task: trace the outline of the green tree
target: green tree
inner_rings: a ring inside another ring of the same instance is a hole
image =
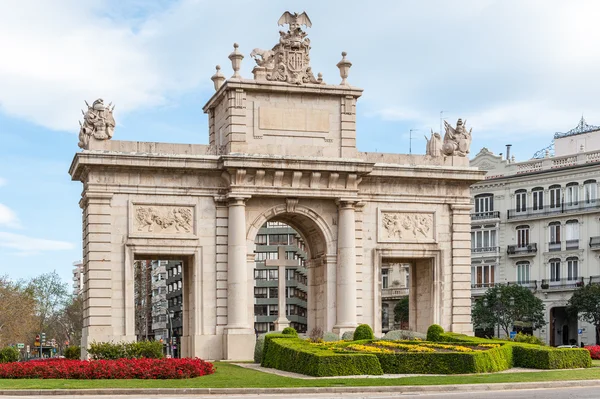
[[[22,282],[14,282],[5,276],[0,276],[0,347],[11,344],[29,342],[34,338],[37,322],[37,318],[35,312],[35,302],[32,291]]]
[[[401,299],[397,303],[394,308],[394,319],[395,323],[399,323],[400,324],[405,323],[409,321],[409,297],[405,297]]]
[[[38,318],[38,332],[44,332],[50,328],[52,323],[55,323],[66,303],[69,297],[68,285],[62,281],[59,275],[55,271],[46,273],[32,279],[29,284],[29,289],[31,289],[36,305],[36,311]]]
[[[600,336],[600,285],[595,284],[591,284],[579,288],[573,292],[573,293],[567,304],[567,311],[569,315],[578,318],[595,326],[596,330],[596,344],[600,343],[598,339]]]
[[[494,328],[498,325],[508,335],[515,322],[529,323],[535,330],[542,327],[547,323],[544,319],[544,304],[539,298],[535,297],[529,289],[518,285],[499,285],[487,290],[483,296],[475,301],[472,310],[473,323],[476,328]]]

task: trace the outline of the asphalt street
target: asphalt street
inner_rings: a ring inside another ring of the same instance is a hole
[[[333,394],[329,393],[319,394],[303,394],[285,395],[281,394],[273,395],[268,394],[256,395],[160,395],[153,396],[143,395],[53,395],[35,395],[36,398],[46,399],[141,399],[154,398],[177,399],[252,399],[256,398],[267,399],[289,399],[291,395],[296,399],[359,399],[363,398],[382,399],[403,398],[444,399],[463,398],[470,399],[483,398],[506,399],[519,399],[523,398],[532,399],[600,399],[600,386],[578,387],[510,390],[498,391],[487,390],[468,392],[460,392],[410,393],[404,394],[400,392],[396,393],[355,393]],[[0,399],[19,399],[30,398],[33,396],[10,396],[0,395]]]

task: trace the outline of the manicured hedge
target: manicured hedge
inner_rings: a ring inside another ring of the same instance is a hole
[[[550,348],[527,344],[513,344],[514,362],[515,367],[533,368],[540,369],[557,369],[580,368],[586,368],[591,367],[591,358],[588,350],[581,348]]]
[[[262,366],[314,376],[373,375],[382,375],[383,371],[376,356],[372,354],[337,353],[329,349],[312,346],[307,342],[289,335],[279,334],[270,334],[265,337],[262,362]]]
[[[163,358],[163,344],[158,341],[117,342],[119,343],[109,342],[97,342],[93,341],[88,349],[88,353],[93,360],[113,360],[125,358],[129,359],[150,358]]]
[[[506,345],[497,348],[493,348],[483,351],[478,351],[465,353],[455,352],[413,353],[396,353],[392,354],[382,353],[376,353],[385,374],[463,374],[472,373],[495,372],[505,370],[511,368],[512,362],[512,348]]]

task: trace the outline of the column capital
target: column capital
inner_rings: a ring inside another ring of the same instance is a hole
[[[472,210],[473,206],[472,204],[450,204],[450,206],[451,210],[455,213],[460,213],[460,211],[470,212]]]
[[[339,198],[335,200],[335,202],[339,209],[353,209],[360,203],[359,199],[355,198]]]
[[[231,206],[245,206],[245,202],[252,197],[250,195],[246,195],[234,194],[231,193],[227,195],[228,205]]]

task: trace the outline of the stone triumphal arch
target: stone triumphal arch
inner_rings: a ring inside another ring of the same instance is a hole
[[[309,64],[310,43],[303,28],[311,24],[306,14],[284,14],[279,22],[290,26],[271,50],[252,50],[256,62],[251,79],[240,76],[240,65],[244,57],[236,44],[230,56],[234,74],[227,80],[218,66],[213,79],[216,91],[203,108],[209,119],[209,145],[114,141],[113,107],[99,100],[88,106],[79,136],[81,151],[75,155],[69,174],[84,185],[80,206],[83,210],[84,302],[83,346],[95,341],[134,340],[133,263],[136,259],[183,259],[184,281],[182,355],[214,359],[251,360],[254,346],[253,299],[254,239],[259,228],[268,220],[283,221],[297,230],[308,246],[308,327],[343,333],[365,322],[381,333],[381,264],[390,261],[410,261],[410,328],[422,331],[435,322],[452,331],[470,333],[470,185],[483,175],[469,166],[467,157],[471,134],[460,121],[455,128],[448,125],[444,139],[436,132],[428,143],[427,156],[360,152],[356,148],[356,103],[363,91],[346,82],[351,64],[344,54],[339,64],[341,84],[325,83],[320,73],[315,77]]]

